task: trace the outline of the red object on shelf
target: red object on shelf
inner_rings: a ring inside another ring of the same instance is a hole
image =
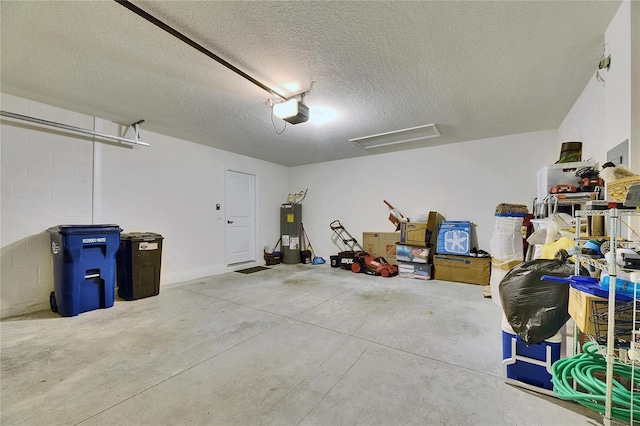
[[[396,231],[399,230],[400,226],[400,222],[406,221],[410,220],[406,217],[399,211],[395,208],[388,202],[385,200],[382,201],[389,207],[390,213],[389,218],[390,222],[394,224],[396,227]]]

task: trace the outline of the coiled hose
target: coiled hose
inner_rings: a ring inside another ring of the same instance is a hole
[[[583,346],[583,353],[567,358],[560,359],[552,364],[552,380],[554,394],[559,398],[565,400],[573,400],[604,415],[605,414],[606,384],[604,380],[606,372],[606,359],[598,353],[603,347],[593,342],[586,342]],[[628,380],[636,390],[640,384],[640,372],[633,374],[631,366],[620,362],[615,362],[613,366],[614,373],[612,393],[611,416],[630,423],[632,417],[636,425],[640,420],[640,391],[632,392],[620,383],[620,379]],[[579,387],[585,391],[573,390],[573,379]],[[595,376],[600,373],[602,380]]]

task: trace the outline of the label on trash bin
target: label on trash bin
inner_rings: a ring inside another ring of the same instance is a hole
[[[102,243],[106,243],[107,239],[106,237],[99,237],[97,238],[83,238],[82,241],[83,244],[89,244]]]
[[[51,247],[52,245],[52,251],[54,255],[56,255],[60,253],[60,247],[56,242],[52,242]]]
[[[157,250],[158,248],[158,243],[156,242],[151,243],[149,242],[140,242],[139,246],[139,250]]]

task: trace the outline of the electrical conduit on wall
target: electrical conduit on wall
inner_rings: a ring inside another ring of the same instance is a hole
[[[101,222],[101,207],[102,195],[101,191],[102,187],[101,183],[102,169],[102,143],[96,141],[94,136],[93,145],[93,163],[92,186],[92,224],[97,224]],[[94,117],[94,131],[104,131],[103,120]]]

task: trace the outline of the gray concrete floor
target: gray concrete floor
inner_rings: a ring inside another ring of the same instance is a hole
[[[482,286],[436,281],[374,277],[321,265],[277,265],[268,270],[247,275],[235,272],[163,287],[159,296],[133,301],[117,300],[114,307],[84,313],[67,319],[47,311],[1,321],[1,425],[79,424],[88,425],[177,424],[235,425],[344,424],[383,425],[415,424],[434,425],[584,425],[601,423],[601,415],[575,404],[506,384],[502,379],[501,310],[489,299],[482,298]]]

